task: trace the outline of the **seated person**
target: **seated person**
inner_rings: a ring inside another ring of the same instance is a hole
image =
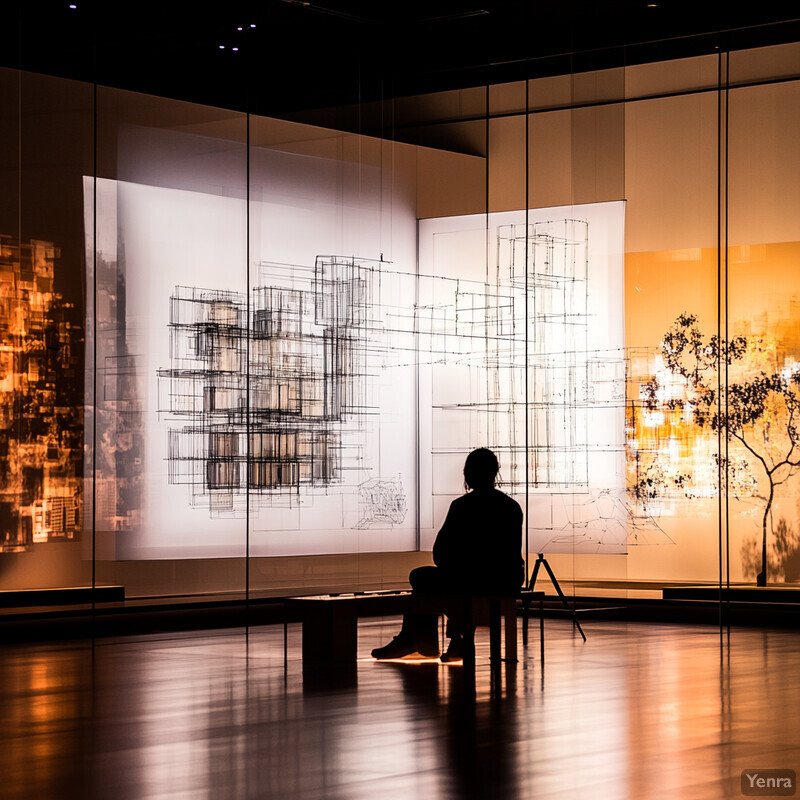
[[[521,554],[523,513],[517,502],[493,486],[500,467],[495,455],[490,449],[480,448],[469,453],[464,466],[465,484],[470,491],[452,502],[433,546],[433,559],[436,566],[422,566],[411,571],[409,579],[413,592],[426,594],[495,595],[518,593],[524,577],[524,566]],[[388,644],[372,651],[372,656],[379,659],[399,658],[415,653],[431,658],[439,655],[437,627],[438,616],[432,614],[406,614],[399,634]],[[446,632],[451,642],[441,661],[453,661],[462,657],[464,630],[459,630],[459,622],[450,618]]]

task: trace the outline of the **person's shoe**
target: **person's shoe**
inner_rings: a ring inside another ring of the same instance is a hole
[[[432,658],[439,658],[440,652],[438,637],[435,634],[432,639],[428,639],[416,642],[415,644],[417,652],[422,656]]]
[[[371,655],[377,659],[392,659],[401,658],[416,652],[416,647],[412,639],[406,634],[402,632],[394,637],[392,641],[386,645],[372,650]]]
[[[439,656],[439,650],[438,641],[416,643],[408,634],[401,632],[388,644],[382,647],[372,650],[371,654],[373,658],[380,659],[398,659],[409,655],[418,653],[423,656],[435,658]]]
[[[447,651],[441,656],[441,662],[444,663],[459,661],[463,659],[464,644],[463,637],[455,637],[450,639]]]

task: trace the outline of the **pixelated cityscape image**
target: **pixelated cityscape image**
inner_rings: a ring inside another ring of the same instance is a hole
[[[9,235],[0,235],[0,552],[23,552],[37,543],[78,538],[81,527],[84,394],[82,367],[84,336],[81,310],[54,289],[59,251],[53,243],[34,239],[24,244]]]

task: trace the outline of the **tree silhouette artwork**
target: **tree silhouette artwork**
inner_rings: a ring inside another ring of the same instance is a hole
[[[662,339],[661,353],[665,366],[670,372],[683,378],[686,385],[686,399],[669,399],[666,404],[673,410],[681,409],[688,421],[740,444],[762,468],[766,488],[758,495],[764,503],[761,529],[761,568],[756,577],[757,586],[765,586],[767,581],[767,534],[776,488],[787,481],[800,467],[800,363],[787,361],[780,366],[759,337],[738,336],[728,340],[717,336],[704,337],[693,314],[680,314]],[[654,411],[657,406],[658,380],[655,376],[643,386],[644,407]],[[721,458],[722,468],[726,470],[726,462]]]

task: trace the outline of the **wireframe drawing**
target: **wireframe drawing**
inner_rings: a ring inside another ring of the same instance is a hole
[[[400,524],[404,521],[407,510],[407,503],[401,480],[399,478],[395,480],[386,480],[374,479],[364,482],[358,487],[361,518],[355,527],[362,529],[377,525],[384,527],[393,524]]]
[[[543,540],[543,550],[551,550],[558,545],[569,546],[583,553],[594,552],[600,553],[610,546],[615,547],[623,540],[630,546],[674,544],[673,540],[666,534],[653,516],[645,515],[636,516],[624,490],[603,490],[592,492],[583,503],[562,501],[556,516],[563,522],[554,526],[551,538]]]
[[[563,216],[505,224],[504,219],[525,219],[525,213],[495,215],[498,222],[484,233],[490,255],[483,271],[477,262],[471,280],[439,276],[451,266],[456,274],[463,264],[445,255],[450,249],[464,254],[480,243],[481,233],[474,235],[470,217],[453,224],[439,223],[428,251],[435,276],[421,276],[420,311],[431,332],[433,381],[433,457],[448,458],[483,443],[497,453],[502,465],[498,485],[512,495],[528,497],[528,525],[537,547],[586,552],[622,552],[627,545],[627,511],[623,505],[607,520],[597,505],[610,493],[624,498],[624,415],[627,372],[617,288],[621,286],[621,265],[600,261],[592,252],[589,217]],[[609,234],[598,228],[598,240]],[[606,229],[611,223],[599,215]]]
[[[253,287],[249,299],[244,293],[177,286],[170,300],[170,367],[158,371],[166,390],[163,411],[185,422],[169,428],[169,482],[189,485],[193,504],[206,504],[213,515],[244,511],[247,496],[267,505],[279,501],[294,505],[313,492],[346,482],[347,471],[357,471],[363,445],[364,416],[374,411],[368,398],[370,336],[374,334],[370,305],[374,262],[350,258],[320,256],[312,270],[286,265],[263,265],[262,275],[272,283]]]
[[[191,505],[213,517],[243,517],[269,507],[254,530],[269,532],[407,529],[412,506],[422,529],[436,530],[440,496],[453,494],[437,477],[448,473],[440,459],[460,460],[476,446],[491,447],[501,459],[500,485],[510,494],[529,494],[552,504],[531,515],[530,528],[549,541],[563,529],[552,508],[596,503],[600,490],[624,490],[625,353],[622,344],[621,246],[611,268],[607,237],[621,235],[622,205],[581,218],[569,215],[526,219],[525,212],[510,212],[487,225],[484,217],[429,221],[445,233],[419,233],[438,255],[421,259],[418,268],[350,256],[318,256],[313,266],[262,262],[252,275],[249,290],[174,285],[169,300],[169,362],[158,364],[158,409],[167,421],[165,457],[169,484],[188,486]],[[621,525],[605,520],[606,532],[585,546],[621,552],[628,545]],[[413,498],[396,476],[410,467],[418,471]],[[592,256],[591,223],[599,226]],[[274,552],[270,539],[264,538],[264,553]],[[414,445],[421,461],[409,462]]]

